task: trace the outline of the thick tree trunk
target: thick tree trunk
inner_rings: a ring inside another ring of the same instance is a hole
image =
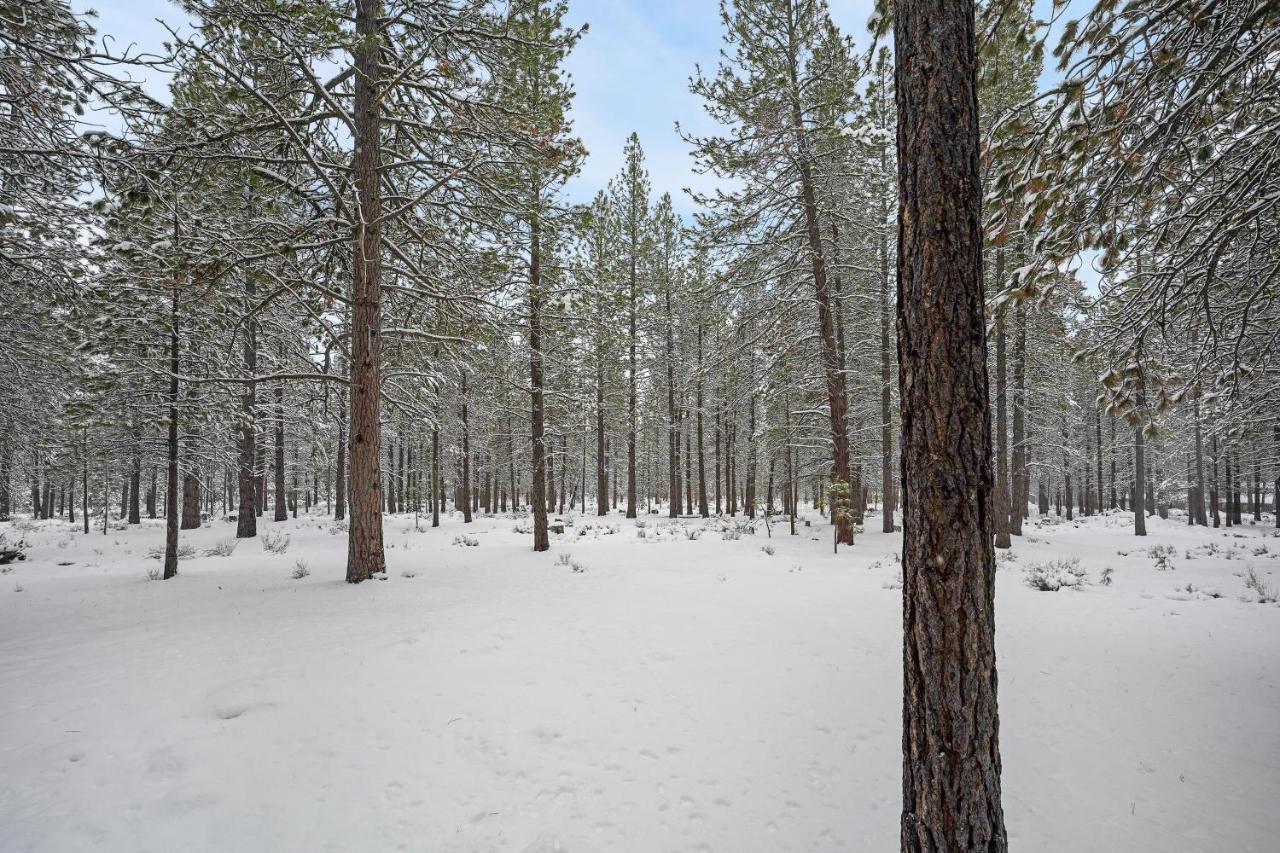
[[[350,459],[351,473],[347,581],[356,584],[386,570],[383,542],[381,483],[380,360],[382,312],[381,307],[381,218],[380,80],[382,35],[379,20],[381,0],[356,0],[355,90],[354,109],[355,133],[354,183],[358,199],[359,222],[354,238],[354,276],[352,289]]]
[[[973,0],[899,0],[895,12],[899,187],[898,334],[900,406],[902,424],[904,688],[902,851],[1003,853],[1008,847],[1001,802],[994,620],[993,477],[982,270],[981,188],[979,178]]]

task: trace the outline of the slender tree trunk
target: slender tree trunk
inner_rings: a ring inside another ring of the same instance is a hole
[[[890,323],[891,307],[889,275],[888,239],[882,228],[879,243],[880,277],[880,317],[880,362],[881,468],[881,477],[883,497],[882,532],[891,533],[896,529],[895,520],[896,498],[894,490],[893,458]],[[881,219],[882,225],[888,221],[887,205],[881,202]],[[885,165],[882,153],[881,159],[882,169]]]
[[[996,548],[1011,548],[1010,527],[1010,512],[1011,504],[1009,491],[1006,400],[1007,396],[1006,342],[1005,319],[1002,311],[995,319],[996,388],[995,399],[996,406],[995,431],[995,483],[993,507],[994,517],[994,544]],[[996,287],[1001,286],[1003,276],[1004,254],[1002,249],[996,249]]]
[[[131,466],[129,482],[129,494],[127,523],[133,525],[140,524],[141,458],[141,419],[135,415],[132,419],[131,450]]]
[[[439,527],[440,521],[442,486],[440,460],[440,439],[438,426],[433,426],[432,433],[432,485],[431,489],[432,509],[432,527]]]
[[[245,384],[241,402],[238,457],[239,506],[237,512],[237,538],[256,537],[256,505],[255,468],[257,455],[255,414],[256,406],[256,384],[253,380],[257,367],[257,323],[251,319],[246,325],[244,344],[245,369],[249,379]],[[252,312],[256,307],[256,285],[252,274],[246,276],[246,297],[247,309]]]
[[[549,550],[544,433],[544,388],[541,315],[542,307],[540,223],[536,215],[531,219],[531,238],[529,272],[529,334],[531,390],[531,442],[532,488],[531,500],[534,525],[534,552]],[[629,517],[634,517],[634,466],[631,467],[632,484],[629,489]],[[634,458],[634,442],[631,453]]]
[[[1145,501],[1146,477],[1144,435],[1143,425],[1139,424],[1135,429],[1134,464],[1134,477],[1135,481],[1133,507],[1135,522],[1135,536],[1146,536],[1146,512]]]
[[[169,579],[177,575],[178,569],[179,515],[178,506],[178,452],[179,348],[180,344],[178,318],[179,283],[176,276],[172,285],[170,337],[170,372],[167,450],[166,509],[166,536],[164,554],[163,579]]]
[[[473,522],[471,496],[471,461],[469,427],[469,392],[467,372],[463,370],[461,374],[460,385],[460,411],[462,438],[462,449],[461,500],[464,524]]]
[[[382,518],[381,474],[380,363],[382,313],[381,304],[381,194],[379,173],[382,163],[380,139],[381,0],[356,0],[356,30],[354,90],[355,151],[354,183],[358,198],[359,221],[354,240],[354,278],[352,291],[350,455],[351,478],[347,581],[356,584],[385,571]]]
[[[180,528],[184,530],[197,529],[201,527],[201,515],[202,493],[200,478],[195,466],[196,450],[196,438],[193,434],[185,441],[188,460],[182,475],[182,503]]]
[[[1001,802],[994,622],[993,477],[985,334],[973,0],[898,0],[895,15],[899,187],[898,336],[900,404],[902,422],[904,690],[902,851],[1003,853],[1008,847]]]
[[[699,322],[697,338],[698,354],[698,376],[696,388],[696,404],[697,408],[696,425],[697,460],[698,480],[698,503],[700,515],[704,518],[709,517],[708,496],[705,477],[704,422],[704,377],[703,354],[703,327]]]
[[[1023,301],[1019,299],[1015,311],[1014,352],[1013,365],[1014,389],[1012,401],[1012,503],[1009,514],[1009,528],[1012,535],[1021,536],[1023,519],[1027,510],[1029,487],[1027,472],[1025,416],[1026,396],[1026,356],[1026,310]]]
[[[12,423],[6,418],[4,425],[4,434],[0,439],[3,443],[0,447],[0,521],[7,521],[11,519],[12,505],[11,489],[12,477]]]
[[[284,393],[283,382],[277,382],[275,392],[276,414],[274,460],[274,521],[283,521],[288,519],[288,507],[286,487],[284,408]]]

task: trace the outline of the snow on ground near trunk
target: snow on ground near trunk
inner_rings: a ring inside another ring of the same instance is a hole
[[[815,527],[789,538],[782,524],[731,540],[696,519],[674,528],[650,516],[643,531],[620,517],[581,519],[544,554],[534,554],[511,518],[448,519],[441,529],[415,532],[411,515],[387,519],[389,578],[354,587],[343,584],[346,538],[321,518],[260,525],[292,536],[287,554],[267,554],[257,540],[242,541],[232,556],[187,558],[174,581],[148,582],[164,532],[159,526],[83,536],[59,521],[26,530],[32,556],[0,580],[0,851],[234,851],[885,851],[896,849],[900,800],[901,593],[897,587],[899,536],[869,532],[839,556],[830,555],[830,530],[811,512]],[[997,609],[1004,803],[1013,849],[1024,851],[1272,851],[1280,830],[1274,798],[1280,787],[1280,610],[1244,588],[1245,569],[1280,588],[1280,541],[1269,524],[1211,531],[1152,518],[1147,539],[1132,537],[1127,514],[1073,523],[1033,524],[998,565]],[[1042,593],[1024,584],[1026,566],[1077,556],[1090,585]],[[234,524],[220,520],[182,537],[201,553],[234,535]],[[1161,571],[1149,548],[1171,545]],[[290,578],[300,558],[311,575]]]

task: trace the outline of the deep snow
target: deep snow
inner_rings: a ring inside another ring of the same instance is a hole
[[[415,530],[412,515],[387,518],[388,577],[353,588],[342,582],[346,538],[323,517],[260,525],[292,536],[287,554],[267,554],[257,540],[242,541],[232,555],[187,558],[174,581],[147,581],[164,534],[158,523],[84,536],[62,521],[0,528],[31,543],[30,558],[0,578],[0,851],[230,851],[887,851],[896,849],[900,794],[901,601],[897,535],[862,533],[853,548],[831,555],[829,528],[811,511],[814,527],[789,538],[784,523],[730,540],[700,520],[645,519],[643,531],[620,517],[578,519],[546,554],[534,554],[510,516]],[[1004,806],[1014,851],[1273,851],[1280,845],[1280,607],[1259,602],[1241,576],[1250,567],[1266,586],[1280,587],[1280,540],[1270,523],[1210,531],[1152,518],[1146,539],[1132,537],[1128,515],[1032,525],[998,565],[997,609]],[[1026,567],[1074,556],[1088,575],[1084,587],[1043,593],[1024,584]],[[182,537],[201,552],[234,535],[234,525],[219,519]],[[1174,551],[1162,571],[1149,549],[1167,543]],[[290,578],[301,558],[311,575]]]

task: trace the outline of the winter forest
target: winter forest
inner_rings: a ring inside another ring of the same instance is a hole
[[[157,39],[111,30],[87,4],[62,0],[0,0],[0,851],[920,851],[1270,851],[1280,846],[1280,513],[1280,6],[1264,0],[727,0],[653,4],[560,0],[117,0],[111,22],[145,17]],[[619,128],[606,150],[583,142],[607,117],[579,99],[574,57],[596,38],[644,41],[617,21],[645,21],[671,43],[703,45],[667,92],[661,52],[626,86],[636,112],[691,98],[696,119],[670,114],[654,132]]]

